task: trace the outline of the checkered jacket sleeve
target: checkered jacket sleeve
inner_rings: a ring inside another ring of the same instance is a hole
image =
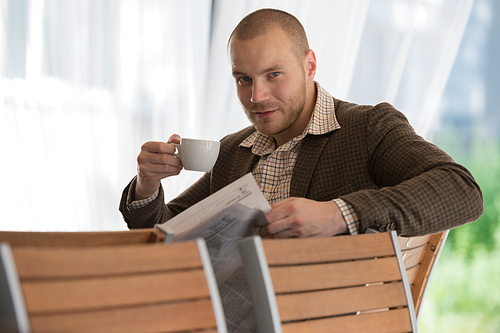
[[[417,135],[403,114],[386,102],[375,106],[362,106],[336,101],[337,117],[342,128],[329,141],[334,141],[338,154],[331,154],[341,159],[342,176],[335,179],[343,178],[342,185],[347,187],[338,196],[353,206],[359,217],[361,232],[369,227],[382,230],[396,229],[400,235],[413,236],[428,234],[450,229],[478,219],[483,211],[483,202],[480,188],[469,171],[457,163],[445,152]]]

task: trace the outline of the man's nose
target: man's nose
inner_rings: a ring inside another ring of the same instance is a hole
[[[254,81],[253,84],[252,91],[251,102],[256,103],[262,102],[268,100],[270,96],[267,85],[265,83]]]

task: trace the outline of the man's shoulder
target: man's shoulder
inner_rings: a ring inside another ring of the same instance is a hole
[[[342,113],[340,114],[349,113],[359,113],[387,111],[397,111],[394,106],[387,102],[383,102],[376,104],[372,105],[364,104],[358,104],[351,102],[346,101],[335,98],[334,99],[336,113]]]
[[[373,105],[366,105],[349,102],[334,98],[336,116],[340,124],[352,121],[359,122],[357,121],[371,122],[376,121],[381,118],[393,117],[400,118],[400,120],[407,121],[403,113],[397,110],[394,106],[387,102],[383,102]]]

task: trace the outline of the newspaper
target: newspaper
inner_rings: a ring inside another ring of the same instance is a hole
[[[175,241],[187,233],[206,223],[217,214],[235,203],[239,203],[244,206],[262,211],[266,213],[270,211],[271,207],[263,195],[254,179],[252,174],[249,173],[223,188],[162,224],[155,225],[167,234],[173,232],[173,241]]]
[[[260,227],[268,223],[266,213],[272,209],[255,182],[251,172],[168,221],[156,227],[168,233],[173,233],[173,241],[180,241],[198,238],[205,238],[217,281],[229,332],[253,332],[257,331],[251,296],[246,276],[237,247],[237,243],[241,238],[257,234]]]

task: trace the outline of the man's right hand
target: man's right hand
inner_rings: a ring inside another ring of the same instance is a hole
[[[179,174],[183,167],[180,159],[174,156],[176,148],[172,143],[180,143],[180,135],[173,134],[167,142],[147,142],[141,147],[141,151],[137,158],[137,182],[133,201],[147,198],[151,196],[159,189],[161,179]]]

